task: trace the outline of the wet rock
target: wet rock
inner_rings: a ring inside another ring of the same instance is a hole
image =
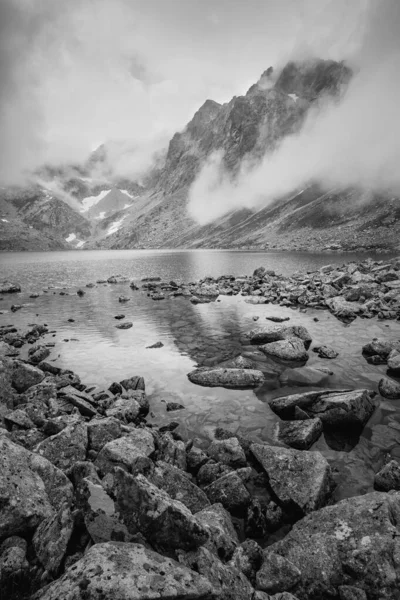
[[[32,542],[35,553],[40,562],[44,568],[49,574],[56,575],[66,552],[69,541],[73,530],[74,522],[69,506],[66,504],[60,508],[56,514],[42,521],[39,525],[34,534]]]
[[[204,577],[170,559],[150,550],[139,544],[126,544],[118,542],[110,542],[95,545],[58,580],[49,586],[42,594],[40,600],[59,600],[63,598],[81,598],[84,590],[85,600],[98,600],[102,598],[110,597],[127,600],[143,600],[147,598],[174,598],[182,600],[207,600],[214,597],[214,590],[209,581]]]
[[[65,471],[71,467],[74,462],[85,460],[88,445],[87,426],[85,423],[78,422],[66,427],[59,433],[46,439],[35,447],[35,452],[44,457],[60,469]]]
[[[265,267],[262,266],[254,270],[253,275],[254,278],[261,279],[266,275],[266,271]]]
[[[189,550],[197,548],[208,540],[209,534],[202,524],[196,519],[185,505],[178,501],[173,499],[165,492],[159,489],[151,483],[142,475],[133,476],[118,468],[115,472],[115,499],[116,507],[120,517],[131,533],[141,532],[154,548],[161,551],[174,550],[178,549]]]
[[[388,491],[393,490],[400,491],[400,466],[398,462],[394,460],[392,460],[384,466],[375,476],[374,481],[374,487],[376,490],[388,492]]]
[[[232,436],[231,438],[223,440],[216,440],[211,443],[207,451],[210,457],[217,462],[227,465],[235,469],[247,466],[245,454],[237,438]]]
[[[322,421],[318,418],[312,418],[314,419],[295,421],[287,421],[279,423],[279,430],[278,437],[280,441],[293,448],[301,450],[308,450],[318,439],[322,433],[323,429]]]
[[[18,362],[16,364],[12,374],[12,384],[14,388],[20,393],[24,392],[33,386],[43,381],[45,377],[44,373],[42,371],[35,367],[26,363]]]
[[[288,368],[283,371],[280,376],[279,379],[282,384],[288,386],[318,386],[324,383],[332,373],[327,369],[323,368],[307,367],[305,366],[300,368]]]
[[[9,281],[5,280],[0,283],[0,294],[9,293],[17,293],[21,292],[21,286],[17,283],[13,283]]]
[[[240,355],[236,357],[223,362],[216,365],[221,368],[228,368],[249,369],[255,369],[255,363],[250,359]]]
[[[260,346],[260,350],[266,355],[283,362],[298,363],[304,363],[308,361],[309,356],[302,341],[298,338],[292,338],[270,343]]]
[[[46,346],[40,345],[39,346],[35,346],[29,349],[28,354],[30,362],[35,365],[46,359],[50,354],[50,350]]]
[[[211,303],[212,300],[210,298],[204,297],[199,297],[195,295],[194,295],[190,298],[190,302],[195,305],[200,304]]]
[[[369,600],[391,600],[395,597],[399,588],[400,576],[400,566],[397,558],[399,549],[398,537],[400,532],[400,492],[384,493],[374,492],[368,494],[343,500],[333,506],[326,507],[307,516],[296,524],[288,535],[281,541],[270,547],[270,551],[283,557],[292,563],[301,572],[301,578],[292,591],[301,600],[308,598],[316,599],[330,597],[342,585],[353,586],[363,590]]]
[[[395,400],[400,399],[400,383],[392,379],[384,377],[380,380],[378,385],[379,393],[385,398]]]
[[[270,446],[263,444],[253,444],[251,448],[254,455],[268,476],[270,486],[282,506],[289,510],[293,510],[303,515],[315,510],[325,505],[333,489],[331,470],[325,458],[318,452],[304,452],[296,450]]]
[[[119,382],[123,388],[128,391],[131,390],[135,391],[136,390],[145,390],[145,382],[143,377],[139,376],[135,376],[123,380]]]
[[[209,580],[216,590],[216,597],[221,600],[252,600],[254,591],[250,583],[240,570],[230,565],[225,565],[220,561],[207,549],[203,547],[194,552],[179,553],[179,561],[198,572]]]
[[[166,411],[168,412],[172,412],[184,409],[185,407],[182,405],[178,403],[174,402],[168,402],[166,405]]]
[[[123,314],[119,314],[113,317],[117,320],[121,320],[125,318],[125,315]]]
[[[0,436],[0,497],[2,501],[2,507],[0,513],[0,539],[14,535],[26,535],[33,531],[45,519],[51,517],[58,508],[61,500],[68,503],[72,501],[72,486],[65,476],[48,461],[13,443],[4,436]]]
[[[217,503],[221,503],[231,514],[239,516],[244,515],[247,507],[250,503],[251,497],[240,476],[234,471],[223,476],[204,488],[204,490],[212,504]]]
[[[123,392],[123,389],[120,383],[114,382],[109,386],[108,390],[115,395],[124,393]]]
[[[265,325],[267,326],[250,331],[249,336],[251,343],[256,344],[264,344],[296,338],[298,338],[302,341],[305,348],[308,349],[311,344],[312,340],[311,336],[305,327],[301,326],[271,325]]]
[[[204,486],[208,485],[223,476],[233,471],[234,470],[230,467],[221,463],[216,463],[208,459],[208,462],[201,466],[197,474],[197,480],[198,484]]]
[[[128,278],[122,275],[118,274],[117,275],[113,275],[111,276],[107,279],[107,283],[113,284],[124,283],[128,282],[129,280]]]
[[[266,550],[261,568],[257,573],[256,580],[256,588],[269,593],[283,592],[291,590],[301,580],[301,571],[292,563],[284,557],[277,554],[272,551]]]
[[[217,503],[202,509],[202,510],[196,513],[196,519],[203,524],[209,533],[209,540],[206,544],[206,547],[223,561],[229,560],[232,556],[238,544],[238,537],[229,513],[223,508],[222,504]]]
[[[157,461],[154,471],[147,477],[154,485],[163,490],[173,499],[181,502],[194,514],[208,506],[210,503],[205,493],[191,481],[185,473],[180,469],[161,461]]]
[[[165,299],[165,295],[161,293],[153,293],[151,296],[152,300],[158,301],[161,300]]]
[[[258,387],[264,382],[264,376],[262,372],[257,370],[232,368],[231,369],[223,368],[208,368],[206,367],[195,370],[188,374],[189,379],[192,383],[208,387],[222,387],[230,389],[246,389]]]
[[[371,342],[363,346],[362,351],[364,355],[369,356],[378,355],[386,360],[393,350],[400,351],[400,341],[389,341],[378,338],[374,338]]]
[[[317,347],[313,348],[313,351],[317,353],[320,358],[331,359],[336,359],[339,353],[332,348],[324,345],[324,346]]]
[[[262,561],[262,548],[253,540],[246,540],[241,545],[236,548],[230,564],[244,574],[251,583],[253,585],[255,585],[257,572],[260,568]]]
[[[133,323],[131,322],[125,321],[127,322],[120,323],[115,326],[115,327],[119,329],[123,329],[123,330],[131,328],[133,325]]]
[[[276,323],[281,323],[290,320],[290,317],[269,316],[268,316],[265,316],[266,319]]]
[[[391,372],[395,375],[400,375],[400,351],[396,350],[392,350],[389,355],[387,361],[388,368],[389,368]]]
[[[92,419],[87,425],[89,449],[99,452],[107,443],[120,437],[121,435],[121,423],[119,420],[112,417],[108,417],[106,418]]]
[[[81,289],[78,289],[77,292],[76,292],[79,297],[83,297],[85,295],[85,291]]]
[[[344,426],[349,426],[362,428],[371,416],[376,407],[375,394],[369,390],[362,389],[358,390],[328,390],[295,394],[283,397],[272,399],[269,403],[271,409],[279,416],[283,419],[294,419],[296,406],[304,411],[310,417],[319,417],[325,426],[337,427]]]
[[[116,467],[122,467],[131,472],[137,461],[142,458],[147,458],[153,454],[155,449],[154,444],[153,437],[147,429],[134,429],[128,435],[109,442],[102,447],[95,461],[95,464],[103,474],[110,472]]]

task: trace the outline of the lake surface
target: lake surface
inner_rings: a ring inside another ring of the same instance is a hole
[[[188,381],[187,373],[204,360],[215,357],[221,359],[241,353],[240,336],[250,329],[263,324],[267,315],[290,316],[290,324],[306,325],[313,338],[313,345],[328,344],[340,353],[335,360],[322,360],[311,351],[308,366],[327,367],[333,374],[327,374],[322,387],[365,387],[376,390],[378,381],[385,372],[385,367],[368,365],[361,354],[361,346],[376,336],[400,340],[400,322],[356,319],[349,327],[344,325],[328,312],[308,309],[305,313],[275,305],[250,305],[240,296],[232,297],[222,296],[219,302],[194,306],[186,299],[178,297],[155,302],[143,291],[131,291],[128,284],[102,284],[86,289],[82,299],[75,294],[77,288],[115,274],[122,274],[138,281],[143,277],[160,276],[163,280],[192,281],[208,275],[248,274],[261,265],[287,275],[297,270],[312,270],[329,263],[340,263],[362,258],[367,255],[353,255],[211,251],[132,251],[22,253],[0,255],[0,278],[18,281],[23,289],[21,294],[5,295],[0,303],[0,325],[11,324],[23,328],[32,323],[47,323],[52,331],[44,337],[44,343],[54,343],[49,359],[58,366],[76,371],[85,384],[104,389],[112,383],[134,375],[144,376],[151,407],[149,420],[157,424],[178,421],[181,436],[196,438],[199,444],[206,446],[216,426],[226,427],[258,441],[276,442],[278,418],[269,410],[268,401],[271,397],[315,388],[284,385],[279,378],[284,368],[271,362],[271,375],[262,387],[254,392],[197,387]],[[381,466],[387,454],[400,459],[400,402],[382,401],[354,448],[342,444],[340,440],[320,438],[313,448],[321,451],[336,469],[337,499],[371,490],[374,474]],[[134,326],[127,330],[117,330],[114,316],[122,312]],[[171,413],[165,412],[168,401],[180,402],[186,409]],[[25,306],[16,313],[9,312],[13,303],[21,303]],[[160,340],[165,346],[156,350],[145,348]],[[118,300],[120,295],[130,296],[132,300],[122,305]],[[35,300],[28,297],[33,290],[42,294]],[[21,356],[26,357],[28,348],[22,348]]]

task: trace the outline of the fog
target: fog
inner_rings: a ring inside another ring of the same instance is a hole
[[[353,44],[344,44],[342,56],[356,72],[340,104],[326,101],[311,110],[299,134],[286,138],[273,154],[266,154],[256,168],[243,164],[235,181],[222,169],[222,153],[214,154],[204,167],[190,190],[189,212],[199,222],[204,224],[236,208],[259,208],[280,197],[299,191],[315,180],[328,189],[356,186],[369,190],[386,190],[390,193],[400,193],[400,121],[399,117],[400,95],[400,3],[396,0],[383,0],[358,4],[359,15],[358,25],[350,36]],[[328,43],[323,58],[331,57]]]

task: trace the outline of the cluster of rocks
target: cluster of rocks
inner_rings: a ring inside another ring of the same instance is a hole
[[[400,340],[394,341],[374,338],[371,342],[363,346],[362,352],[367,361],[371,364],[377,365],[384,364],[388,366],[388,375],[400,377]],[[379,382],[378,387],[380,394],[384,397],[393,400],[400,399],[400,383],[391,377],[383,377]]]
[[[400,482],[398,465],[390,463],[377,475],[377,488],[383,490],[330,505],[335,482],[331,468],[321,453],[306,450],[325,427],[342,425],[363,426],[376,406],[372,395],[365,390],[312,392],[273,400],[270,407],[283,419],[279,445],[259,444],[220,428],[206,450],[182,439],[172,426],[153,427],[145,421],[149,408],[143,377],[138,376],[112,383],[106,391],[87,389],[76,374],[42,361],[35,363],[4,357],[0,359],[0,499],[0,597],[45,600],[68,598],[91,600],[108,597],[142,600],[149,598],[275,600],[334,598],[390,599],[400,584],[400,565],[397,560],[400,531],[400,493],[393,491]]]

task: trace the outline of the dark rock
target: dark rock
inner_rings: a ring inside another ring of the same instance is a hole
[[[364,590],[358,587],[343,585],[345,586],[339,586],[338,590],[339,592],[340,600],[368,600],[366,594]]]
[[[93,405],[94,403],[93,397],[86,393],[82,391],[82,392],[71,386],[65,386],[59,391],[58,396],[64,399],[72,405],[76,407],[83,416],[93,417],[98,413]]]
[[[251,498],[248,491],[239,475],[235,472],[231,472],[221,477],[209,485],[204,489],[211,503],[221,503],[232,515],[243,516],[250,502]]]
[[[400,383],[392,379],[391,379],[385,377],[380,380],[378,385],[379,393],[385,398],[395,400],[400,399]]]
[[[168,412],[172,412],[184,409],[185,407],[182,405],[178,403],[174,402],[168,402],[166,405],[166,411]]]
[[[132,327],[133,325],[133,323],[131,322],[122,322],[124,323],[117,324],[115,327],[119,329],[128,329]]]
[[[387,359],[389,355],[394,349],[400,352],[400,341],[391,341],[383,340],[378,338],[374,338],[371,342],[363,346],[362,350],[363,354],[367,356],[378,355],[385,359]]]
[[[319,346],[321,347],[317,347],[313,348],[313,351],[318,353],[319,358],[333,359],[337,358],[338,354],[334,349],[327,346]]]
[[[113,382],[109,387],[108,389],[113,395],[122,394],[123,390],[122,385],[116,382]]]
[[[224,387],[230,389],[246,389],[258,387],[264,382],[264,376],[262,372],[257,370],[232,368],[231,369],[221,368],[201,368],[195,370],[188,374],[188,378],[192,383],[208,387]]]
[[[320,452],[304,452],[296,450],[257,444],[253,444],[251,448],[254,455],[268,475],[269,484],[282,506],[288,509],[298,511],[302,516],[325,505],[333,489],[331,470],[327,461]]]
[[[322,421],[318,418],[296,421],[279,422],[279,432],[278,436],[280,441],[293,448],[301,450],[308,450],[319,437],[322,433],[323,429]]]
[[[40,600],[59,600],[69,598],[82,598],[84,594],[85,600],[98,600],[102,598],[110,597],[127,600],[141,600],[153,598],[173,598],[181,600],[207,600],[214,597],[213,587],[206,578],[168,558],[163,557],[139,544],[127,544],[119,542],[109,542],[95,545],[59,579],[48,587],[40,596]]]
[[[247,537],[254,538],[265,538],[267,534],[275,531],[281,527],[283,523],[283,513],[281,508],[273,501],[265,502],[260,501],[260,499],[253,497],[246,513],[245,522],[245,533]]]
[[[390,353],[387,359],[387,363],[389,371],[395,375],[400,375],[400,353],[399,351],[394,349]]]
[[[35,367],[26,363],[18,362],[15,367],[12,374],[12,384],[15,389],[20,393],[24,392],[33,386],[43,381],[45,377],[44,373],[42,371]]]
[[[139,376],[133,376],[133,377],[120,381],[121,386],[126,390],[145,390],[145,382],[143,377]]]
[[[21,287],[19,284],[10,282],[5,280],[0,283],[0,294],[9,293],[17,293],[21,292]]]
[[[260,568],[263,556],[261,547],[253,540],[246,540],[241,545],[236,548],[231,561],[231,565],[242,572],[253,585],[255,585],[257,572]]]
[[[117,320],[121,320],[125,318],[125,315],[123,314],[119,314],[114,317]]]
[[[28,354],[30,362],[36,365],[44,360],[50,355],[50,350],[45,346],[41,345],[39,346],[35,346],[29,349]]]
[[[155,349],[163,347],[165,345],[162,342],[158,341],[152,345],[145,347],[148,349]]]
[[[223,476],[233,471],[232,468],[220,463],[216,463],[208,459],[208,462],[201,466],[197,474],[197,480],[198,484],[204,486],[208,485]]]
[[[79,297],[83,297],[85,295],[85,291],[81,289],[78,289],[77,292],[76,292]]]
[[[281,323],[290,320],[290,317],[269,316],[268,316],[267,315],[266,319],[276,323]]]
[[[393,490],[400,491],[400,466],[398,462],[394,460],[392,460],[384,466],[375,476],[374,481],[374,487],[376,490],[388,492],[388,491]]]
[[[256,585],[257,589],[270,593],[282,592],[291,590],[301,580],[301,571],[292,563],[284,557],[267,549],[265,553],[261,568],[257,573],[256,580]]]
[[[204,451],[199,448],[193,446],[189,451],[188,449],[186,455],[187,463],[187,467],[188,471],[192,473],[197,474],[200,468],[206,463],[210,460],[208,456]]]
[[[125,296],[120,296],[119,298],[119,302],[122,303],[128,302],[130,299],[129,297]]]
[[[216,440],[211,443],[207,451],[210,457],[217,462],[224,464],[233,468],[239,468],[247,466],[245,454],[237,438],[232,436],[231,438],[223,440]]]

